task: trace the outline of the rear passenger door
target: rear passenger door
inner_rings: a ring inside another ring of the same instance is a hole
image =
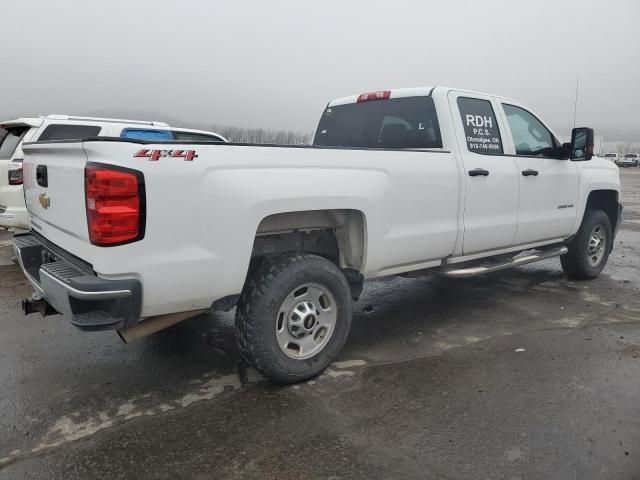
[[[463,92],[452,91],[449,95],[450,108],[453,116],[453,121],[463,167],[465,189],[464,208],[464,226],[463,255],[512,246],[517,226],[518,196],[519,181],[515,158],[504,155],[504,127],[501,116],[496,115],[497,104],[492,98]]]
[[[560,143],[546,126],[532,113],[522,106],[503,102],[500,107],[505,116],[508,132],[507,152],[511,155],[515,155],[520,185],[518,220],[518,225],[514,244],[524,244],[564,238],[571,234],[572,229],[577,212],[579,185],[579,174],[577,165],[568,159],[561,159]]]

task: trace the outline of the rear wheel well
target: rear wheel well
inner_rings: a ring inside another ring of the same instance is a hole
[[[268,216],[261,221],[257,229],[251,256],[250,274],[258,268],[264,259],[283,254],[300,253],[311,253],[328,259],[341,269],[351,286],[353,297],[358,298],[362,288],[362,277],[361,273],[365,259],[365,218],[363,213],[356,210],[338,209],[278,213]]]
[[[615,228],[618,218],[618,192],[614,190],[598,190],[590,192],[587,202],[585,212],[589,210],[603,210],[607,215],[610,221],[612,229]]]

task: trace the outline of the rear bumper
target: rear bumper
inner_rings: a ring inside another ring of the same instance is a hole
[[[36,291],[37,296],[41,296],[58,312],[70,319],[71,323],[82,330],[93,331],[119,329],[136,324],[139,320],[141,300],[141,283],[136,279],[106,280],[96,276],[90,267],[58,247],[51,244],[42,237],[32,233],[14,235],[14,248],[20,267]]]
[[[4,185],[0,187],[0,226],[7,227],[11,227],[25,230],[29,230],[29,216],[26,207],[24,197],[23,185]]]
[[[6,207],[0,205],[0,226],[8,228],[13,228],[27,230],[29,229],[29,216],[25,207]]]

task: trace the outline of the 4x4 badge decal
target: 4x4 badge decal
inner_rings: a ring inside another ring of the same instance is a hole
[[[144,149],[137,151],[133,158],[149,158],[150,161],[157,161],[161,158],[167,157],[174,158],[184,158],[185,161],[193,161],[198,156],[195,150],[155,150]]]

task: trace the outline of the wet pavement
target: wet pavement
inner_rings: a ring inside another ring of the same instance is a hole
[[[113,333],[81,333],[59,317],[21,316],[19,300],[31,292],[19,269],[11,262],[10,235],[0,231],[0,479],[233,479],[237,478],[282,479],[640,479],[640,182],[640,169],[623,170],[625,219],[608,266],[598,279],[587,282],[568,282],[555,259],[490,276],[465,280],[388,278],[369,283],[356,306],[352,334],[340,358],[318,379],[294,386],[273,386],[240,360],[233,339],[232,314],[201,316],[127,346]]]

